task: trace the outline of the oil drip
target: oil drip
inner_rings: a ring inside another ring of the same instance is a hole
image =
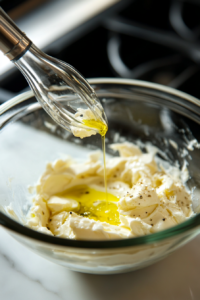
[[[104,162],[104,181],[105,187],[106,199],[108,203],[107,188],[107,180],[106,167],[105,150],[105,136],[108,129],[108,126],[104,123],[101,121],[97,121],[93,119],[89,120],[82,120],[83,124],[91,128],[96,129],[97,129],[99,134],[101,135],[102,141],[103,160]]]

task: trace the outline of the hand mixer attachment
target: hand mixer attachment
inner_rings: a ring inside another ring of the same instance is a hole
[[[25,77],[34,93],[36,98],[48,114],[62,127],[69,131],[74,127],[89,129],[99,132],[99,126],[95,126],[95,121],[107,127],[107,122],[105,113],[93,89],[82,75],[74,68],[69,64],[47,55],[35,46],[31,41],[17,26],[4,11],[0,7],[0,49],[15,65]],[[92,113],[94,126],[87,126],[81,119],[74,116],[78,109],[79,108],[90,109]]]

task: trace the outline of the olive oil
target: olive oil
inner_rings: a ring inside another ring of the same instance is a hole
[[[95,220],[98,220],[102,222],[106,222],[112,225],[119,225],[120,223],[118,208],[117,203],[120,199],[109,193],[107,193],[107,201],[105,201],[105,192],[100,191],[85,185],[80,186],[76,186],[62,193],[57,195],[65,198],[70,199],[76,200],[80,204],[79,209],[74,211],[84,217]]]
[[[106,166],[105,151],[105,136],[102,136],[102,146],[103,154],[104,168],[104,181],[105,187],[106,199],[108,202],[107,195],[107,181]]]
[[[82,121],[84,125],[88,126],[88,127],[93,129],[97,129],[99,133],[101,136],[105,136],[108,129],[107,125],[104,123],[103,122],[92,119],[88,119],[90,120],[84,120]]]
[[[106,199],[108,202],[107,191],[107,180],[106,167],[105,150],[105,136],[107,132],[108,128],[108,126],[104,123],[100,121],[97,121],[93,119],[89,119],[91,120],[83,120],[83,124],[91,128],[97,129],[100,135],[101,135],[102,141],[103,158],[104,164],[104,181],[105,187]]]
[[[80,209],[79,214],[95,220],[100,220],[98,221],[106,222],[113,225],[120,225],[119,214],[117,207],[118,198],[107,192],[107,177],[106,170],[105,147],[105,136],[109,127],[103,122],[92,119],[89,120],[82,120],[83,124],[89,127],[89,128],[96,129],[101,136],[102,140],[102,144],[104,167],[104,173],[105,193],[96,190],[89,187],[84,187],[76,188],[76,190],[70,191],[65,196],[75,200],[79,201],[80,205]]]

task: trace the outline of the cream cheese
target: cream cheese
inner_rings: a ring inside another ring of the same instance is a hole
[[[73,192],[64,195],[65,191],[77,191],[79,187],[86,186],[92,190],[100,193],[104,193],[104,171],[99,159],[100,155],[99,152],[92,153],[89,158],[85,163],[77,163],[69,158],[65,160],[60,159],[52,163],[48,164],[36,187],[36,195],[33,200],[33,204],[27,219],[27,225],[36,230],[53,235],[66,238],[82,240],[100,240],[119,239],[145,235],[171,227],[184,221],[193,215],[191,196],[181,180],[183,173],[173,166],[174,173],[170,174],[163,168],[160,170],[155,160],[155,148],[148,153],[142,153],[138,146],[127,142],[126,143],[110,145],[112,149],[119,152],[120,156],[111,158],[107,162],[107,185],[108,193],[113,196],[112,208],[116,208],[115,219],[107,222],[98,220],[98,214],[103,216],[112,212],[107,205],[105,200],[100,200],[90,204],[92,210],[88,213],[80,213],[81,208],[83,212],[83,203],[77,199],[80,196],[73,197]],[[97,215],[93,216],[93,212],[98,211]],[[114,196],[118,202],[113,202]]]
[[[91,129],[87,129],[83,128],[81,124],[83,119],[86,120],[96,119],[94,115],[90,109],[86,109],[78,108],[77,111],[74,116],[76,120],[76,125],[78,120],[79,123],[80,121],[80,126],[82,127],[73,126],[73,121],[72,123],[71,130],[74,136],[78,137],[82,139],[83,138],[92,136],[97,134],[97,131]]]

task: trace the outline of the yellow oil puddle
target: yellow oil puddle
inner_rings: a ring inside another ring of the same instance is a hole
[[[80,215],[97,221],[98,220],[102,222],[106,222],[112,225],[119,225],[120,223],[119,214],[117,204],[119,198],[107,192],[107,201],[106,198],[106,193],[95,189],[85,185],[81,186],[76,186],[60,194],[56,195],[64,198],[76,200],[80,205],[79,211],[75,211]]]

